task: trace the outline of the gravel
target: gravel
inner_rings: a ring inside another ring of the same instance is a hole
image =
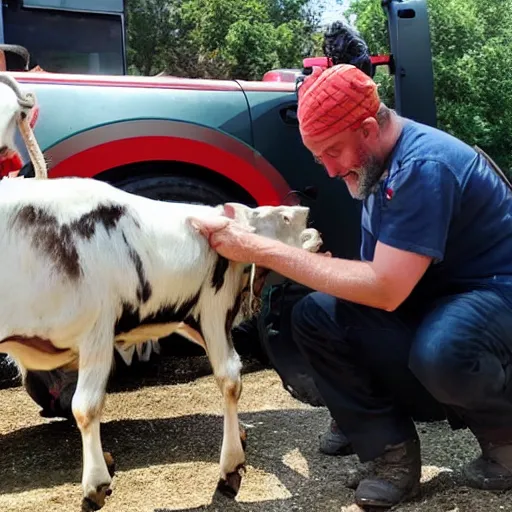
[[[325,409],[309,407],[294,400],[283,388],[277,374],[248,360],[244,372],[244,387],[240,404],[240,418],[248,433],[247,471],[239,494],[235,502],[215,496],[222,433],[221,398],[205,357],[178,358],[166,356],[137,378],[126,379],[109,391],[103,417],[102,436],[104,451],[111,451],[116,461],[116,475],[113,482],[113,493],[102,510],[109,512],[221,511],[226,512],[354,512],[359,510],[353,503],[353,492],[345,484],[360,465],[355,457],[329,457],[318,453],[318,436],[328,424],[329,416]],[[78,430],[66,421],[44,419],[39,416],[39,408],[18,385],[0,391],[0,510],[7,512],[68,512],[81,510],[81,443]],[[510,493],[493,493],[468,489],[461,481],[460,468],[477,454],[477,445],[468,431],[452,432],[446,423],[418,424],[424,457],[422,495],[416,501],[394,508],[403,512],[487,512],[512,511]]]

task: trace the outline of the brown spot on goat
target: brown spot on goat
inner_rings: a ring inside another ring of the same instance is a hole
[[[95,235],[97,225],[102,225],[109,232],[116,227],[119,220],[126,212],[125,207],[117,205],[100,205],[69,224],[60,224],[55,216],[45,209],[31,205],[27,205],[21,208],[14,219],[13,226],[31,234],[34,248],[45,253],[58,269],[73,279],[78,279],[82,272],[79,260],[79,256],[74,237],[75,234],[88,241]]]
[[[147,279],[143,265],[142,259],[135,249],[129,244],[126,237],[123,232],[123,239],[128,249],[129,256],[133,263],[138,277],[139,284],[137,290],[137,299],[139,302],[146,303],[150,298],[152,293],[152,289],[151,285]]]
[[[78,219],[72,222],[70,225],[72,231],[85,239],[90,240],[95,234],[97,225],[102,225],[108,233],[109,232],[116,227],[118,222],[126,213],[126,209],[124,206],[112,204],[114,205],[100,205],[93,210],[83,215]]]
[[[224,257],[219,255],[215,266],[211,280],[211,284],[213,288],[215,288],[216,292],[219,292],[222,287],[224,283],[226,273],[229,267],[229,261]]]
[[[32,245],[36,250],[44,252],[59,270],[63,272],[73,279],[79,279],[81,272],[81,268],[79,262],[79,255],[73,239],[71,230],[68,225],[59,225],[55,216],[42,208],[35,207],[30,204],[21,208],[15,217],[13,224],[14,228],[18,228],[32,235]]]
[[[229,343],[232,346],[231,332],[233,327],[233,324],[240,308],[242,299],[242,294],[240,293],[236,298],[235,302],[231,309],[227,311],[225,322],[225,332]]]

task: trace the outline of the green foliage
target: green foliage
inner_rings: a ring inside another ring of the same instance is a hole
[[[232,74],[237,77],[261,77],[265,70],[280,67],[280,61],[278,53],[278,37],[276,28],[270,23],[257,22],[253,23],[247,20],[242,21],[237,21],[231,25],[225,38],[225,45],[221,52],[225,57],[226,61],[230,63]]]
[[[172,15],[173,7],[171,3],[158,0],[130,0],[127,12],[127,24],[130,28],[127,32],[127,59],[132,73],[147,75],[151,74],[156,69],[161,68],[163,63],[162,56],[166,48],[172,45],[172,34],[168,29],[172,24]]]
[[[485,150],[509,173],[512,167],[512,75],[509,71],[512,67],[512,0],[428,0],[432,46],[436,101],[439,127],[459,137],[470,144],[477,144]],[[379,2],[375,0],[352,0],[350,14],[355,14],[357,27],[373,53],[389,52],[386,19]],[[383,100],[393,106],[391,77],[380,74],[379,79]]]
[[[311,55],[318,41],[318,36],[315,32],[318,24],[318,14],[311,5],[311,0],[127,0],[128,18],[127,22],[129,51],[128,56],[131,73],[154,74],[165,69],[169,74],[192,77],[217,78],[260,79],[267,70],[280,67],[288,68],[301,67],[303,57]]]

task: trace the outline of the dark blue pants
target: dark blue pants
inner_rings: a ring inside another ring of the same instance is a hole
[[[292,311],[292,331],[294,339],[309,365],[316,384],[329,410],[363,463],[382,454],[386,445],[397,444],[416,434],[413,420],[428,421],[458,418],[459,424],[450,422],[456,427],[469,427],[476,436],[492,440],[507,438],[512,441],[512,310],[499,294],[489,290],[479,290],[440,298],[419,318],[414,321],[400,309],[394,312],[387,312],[339,300],[322,293],[312,293],[299,301]]]

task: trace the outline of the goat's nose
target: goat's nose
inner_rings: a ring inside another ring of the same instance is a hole
[[[4,145],[0,147],[0,155],[2,155],[6,153],[8,149],[9,148],[5,145]]]
[[[322,244],[323,242],[320,234],[315,228],[309,228],[304,230],[301,234],[301,240],[302,248],[313,252],[317,252]]]

